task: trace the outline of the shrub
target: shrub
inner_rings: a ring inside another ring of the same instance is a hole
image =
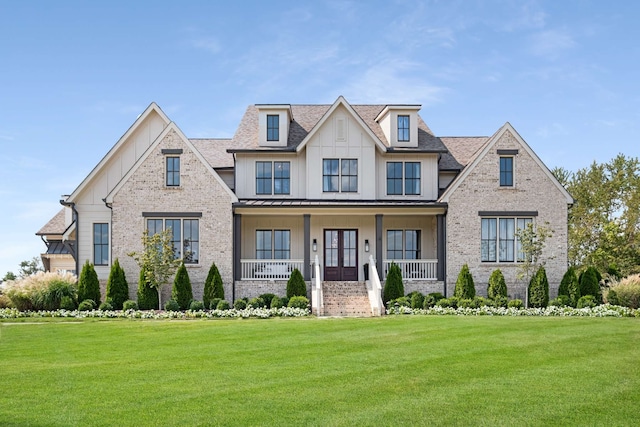
[[[577,308],[592,308],[596,306],[597,305],[596,301],[597,301],[595,297],[592,295],[586,295],[581,297],[580,297],[577,303]]]
[[[137,295],[138,303],[137,301],[140,310],[149,310],[158,309],[159,307],[158,291],[157,288],[151,286],[149,282],[147,281],[144,268],[141,268],[139,278]]]
[[[5,294],[0,294],[0,309],[5,308],[13,308],[13,304],[8,296],[4,295]]]
[[[474,300],[467,298],[462,298],[458,300],[458,305],[456,305],[460,308],[477,308],[474,304]]]
[[[604,301],[609,304],[614,305],[620,305],[620,302],[617,296],[617,291],[616,293],[615,289],[610,288],[605,294],[604,297]]]
[[[276,309],[281,308],[284,306],[283,302],[281,298],[277,296],[274,296],[271,301],[270,308]]]
[[[537,308],[546,307],[548,306],[549,298],[549,286],[548,281],[544,267],[541,266],[531,278],[528,289],[528,301],[529,307]]]
[[[43,291],[37,294],[36,297],[37,305],[41,308],[47,310],[56,310],[60,308],[62,297],[76,298],[76,289],[75,284],[59,276],[60,277],[53,277]]]
[[[51,273],[39,272],[17,280],[5,282],[5,296],[10,300],[10,304],[21,311],[51,309],[56,309],[60,307],[61,299],[65,296],[71,297],[74,301],[76,296],[76,277],[70,273]]]
[[[225,300],[220,300],[217,305],[216,308],[218,310],[228,310],[231,308],[229,302]]]
[[[98,277],[93,265],[87,260],[83,266],[78,283],[77,297],[78,301],[83,301],[88,299],[92,300],[97,304],[99,304],[101,299],[100,288]]]
[[[262,299],[264,302],[266,308],[271,308],[271,304],[272,300],[275,296],[275,294],[270,293],[260,294],[259,298],[263,298]]]
[[[106,300],[100,304],[99,309],[99,310],[104,311],[113,310],[114,308],[110,300],[108,299]]]
[[[282,300],[283,307],[288,307],[289,297],[285,296],[283,297],[281,297],[281,302]]]
[[[68,296],[63,296],[60,301],[60,309],[67,310],[75,310],[76,308],[76,304],[73,298],[72,298]]]
[[[473,278],[470,272],[467,264],[464,264],[458,276],[456,283],[454,292],[454,296],[461,299],[471,299],[475,297],[475,287],[474,283]]]
[[[387,307],[391,307],[396,305],[407,307],[411,307],[411,301],[410,297],[406,296],[403,296],[398,298],[391,300],[387,303]]]
[[[214,298],[212,299],[211,299],[209,307],[211,309],[217,309],[218,304],[224,299],[218,298]]]
[[[173,299],[170,299],[165,303],[164,308],[165,311],[180,311],[180,307],[178,303],[178,302]]]
[[[203,300],[205,307],[211,307],[211,303],[214,298],[219,298],[220,300],[224,298],[224,289],[222,280],[218,269],[215,263],[213,263],[209,270],[208,275],[205,281],[204,287]]]
[[[121,267],[117,258],[116,259],[111,268],[106,287],[106,299],[111,299],[113,308],[119,310],[123,308],[123,304],[129,297],[129,289],[124,270]]]
[[[131,300],[127,300],[123,302],[123,310],[138,310],[138,305],[136,301]]]
[[[436,305],[436,304],[439,300],[444,299],[444,297],[441,293],[437,292],[439,293],[431,293],[426,296],[425,297],[423,301],[423,308],[427,309],[432,307]]]
[[[96,301],[89,299],[85,299],[80,303],[78,307],[78,311],[89,311],[95,309],[96,305]]]
[[[189,308],[189,303],[193,300],[193,296],[191,284],[188,272],[183,261],[177,271],[172,290],[172,297],[178,304],[181,310],[185,310]]]
[[[238,299],[234,302],[233,307],[238,310],[242,310],[247,308],[247,303],[245,300],[241,299]]]
[[[423,308],[424,304],[424,296],[419,292],[415,291],[410,294],[410,302],[411,308],[415,309],[418,308]]]
[[[305,296],[294,296],[290,298],[288,303],[288,307],[293,308],[307,309],[309,304],[309,299]]]
[[[524,308],[524,304],[522,300],[520,299],[512,299],[514,300],[510,300],[507,305],[508,308],[513,308],[520,309]]]
[[[387,275],[385,282],[383,293],[383,300],[385,304],[390,301],[404,296],[404,287],[402,278],[402,274],[399,266],[392,262]]]
[[[503,274],[500,269],[495,269],[492,273],[489,279],[487,290],[487,294],[489,299],[495,300],[496,297],[507,297],[507,288],[505,280]]]
[[[640,307],[640,274],[634,274],[636,275],[629,276],[617,282],[613,282],[610,284],[610,288],[607,294],[607,299],[610,304],[613,304],[612,299],[619,305],[636,309]]]
[[[567,271],[563,276],[558,291],[558,296],[563,295],[567,296],[569,299],[569,305],[575,307],[577,301],[580,297],[580,288],[577,275],[574,267],[570,267]]]
[[[194,300],[192,301],[191,302],[189,308],[191,311],[195,311],[204,310],[204,304],[202,301]]]
[[[474,303],[478,308],[484,306],[494,306],[494,300],[480,296],[476,296],[474,299]]]
[[[454,296],[455,297],[445,298],[441,299],[436,302],[436,306],[442,307],[445,308],[457,308],[458,306],[459,299],[458,298]]]
[[[565,295],[558,295],[558,297],[554,299],[549,302],[549,306],[561,306],[559,307],[566,306],[570,306],[572,305],[569,296]]]
[[[287,283],[286,293],[287,297],[291,298],[295,296],[306,296],[306,283],[305,283],[301,273],[296,267],[292,273]]]
[[[599,282],[599,278],[600,274],[595,267],[589,267],[583,273],[580,277],[580,284],[579,282],[580,294],[581,296],[585,296],[589,295],[593,296],[595,301],[599,301],[601,297],[600,290]]]
[[[508,304],[508,297],[504,296],[496,296],[493,301],[493,306],[496,307],[501,307],[506,308]]]
[[[254,297],[256,298],[252,298],[248,301],[247,306],[253,308],[260,308],[265,307],[265,301],[260,297]]]

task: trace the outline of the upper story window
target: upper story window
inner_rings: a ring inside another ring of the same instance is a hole
[[[400,142],[406,142],[410,141],[410,115],[397,115],[397,128],[398,134],[397,140]]]
[[[93,223],[93,241],[94,255],[93,264],[97,266],[100,265],[108,265],[109,255],[109,240],[108,223]]]
[[[278,161],[273,162],[269,161],[256,161],[256,194],[270,195],[273,194],[290,194],[290,162]]]
[[[500,156],[500,187],[513,187],[513,178],[514,173],[513,162],[514,158],[511,156]]]
[[[167,219],[147,219],[147,229],[150,237],[167,229],[171,229],[171,241],[175,259],[182,258],[185,264],[197,264],[199,261],[199,219],[194,219],[165,218]]]
[[[267,117],[267,141],[279,141],[279,115],[273,115],[269,114]]]
[[[323,192],[358,192],[358,170],[357,159],[323,159]]]
[[[166,158],[166,187],[176,187],[180,186],[180,157],[175,157],[171,156]]]
[[[532,224],[533,218],[482,218],[481,223],[481,262],[488,262],[522,262],[524,259],[524,253],[522,252],[521,245],[516,236],[516,230],[523,229],[531,222]]]
[[[420,162],[387,162],[387,195],[419,195],[421,186],[421,166]]]

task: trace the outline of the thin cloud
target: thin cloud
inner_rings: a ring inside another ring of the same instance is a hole
[[[219,41],[215,38],[211,37],[201,37],[203,38],[192,39],[190,43],[195,48],[203,50],[213,54],[218,54],[221,50],[221,45]]]
[[[546,30],[535,34],[531,38],[531,44],[530,49],[531,53],[537,56],[554,59],[564,52],[576,46],[576,43],[570,34],[565,31],[557,30]]]

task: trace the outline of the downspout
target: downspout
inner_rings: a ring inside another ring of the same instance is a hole
[[[71,208],[73,213],[74,221],[76,225],[76,237],[75,242],[76,240],[75,256],[76,276],[80,276],[79,253],[79,230],[80,232],[79,223],[79,215],[74,202],[68,202],[64,200],[60,200],[61,205]]]
[[[112,265],[113,261],[113,251],[112,238],[111,240],[113,229],[113,216],[112,203],[107,203],[106,198],[102,199],[106,207],[110,209],[110,214],[109,235],[109,243],[110,255],[109,253],[110,260],[109,265]]]
[[[236,262],[235,258],[236,252],[236,236],[237,230],[235,210],[232,202],[232,250],[231,252],[233,256],[232,265],[232,296],[231,305],[235,301],[236,289],[235,282],[236,284]],[[235,151],[233,154],[233,180],[234,184],[233,192],[237,195],[236,188],[237,190],[236,166],[237,160]]]

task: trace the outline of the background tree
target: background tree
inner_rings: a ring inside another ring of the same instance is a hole
[[[158,296],[158,307],[162,307],[162,303],[161,299],[162,289],[169,281],[173,276],[177,268],[182,263],[180,259],[175,258],[175,254],[171,239],[172,237],[172,231],[170,227],[163,231],[150,236],[147,229],[143,232],[142,239],[143,252],[132,252],[127,254],[133,258],[144,272],[147,285],[156,289]]]
[[[9,271],[8,271],[2,279],[2,281],[12,281],[17,279],[16,275],[13,272]]]
[[[111,267],[106,287],[106,299],[110,299],[114,309],[122,310],[124,301],[129,300],[129,290],[128,285],[124,271],[121,267],[117,258],[116,258]]]
[[[498,296],[507,297],[507,288],[505,280],[503,274],[500,269],[495,269],[492,273],[489,279],[487,291],[487,295],[489,299],[494,299]]]
[[[533,223],[529,222],[523,229],[518,229],[515,234],[518,240],[520,249],[518,255],[518,266],[516,278],[530,284],[533,277],[546,262],[546,260],[543,256],[546,240],[552,236],[553,232],[550,228],[547,222],[534,228]],[[528,300],[529,292],[527,292],[527,300],[524,305],[529,308],[529,302]]]
[[[98,277],[94,267],[87,259],[83,266],[78,283],[78,303],[88,299],[94,301],[96,307],[100,305],[101,294],[100,293],[100,287]]]
[[[185,310],[189,309],[190,304],[193,299],[192,287],[188,273],[184,263],[181,264],[176,273],[172,291],[172,299],[177,302],[181,310]]]
[[[29,276],[41,271],[44,271],[41,261],[40,257],[34,257],[30,260],[22,261],[19,265],[19,270],[18,277],[23,278]]]
[[[139,310],[150,310],[159,309],[159,302],[158,289],[150,285],[144,267],[142,267],[140,271],[139,277],[137,294],[138,306]]]
[[[474,281],[467,264],[464,264],[458,276],[456,283],[454,292],[454,296],[460,299],[472,299],[476,296]]]
[[[398,265],[392,262],[387,275],[383,291],[383,300],[384,304],[390,301],[404,296],[404,288],[401,269]]]
[[[537,308],[543,307],[547,307],[549,300],[549,284],[544,266],[540,266],[537,271],[533,276],[530,281],[528,289],[528,298],[529,306]]]

